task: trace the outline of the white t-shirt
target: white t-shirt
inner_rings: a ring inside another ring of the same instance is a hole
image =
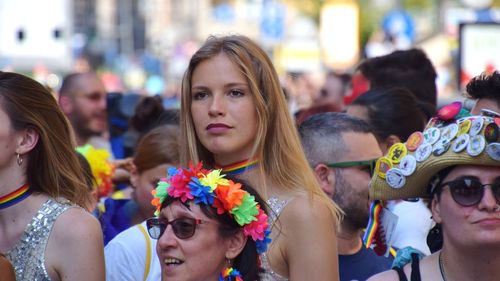
[[[146,244],[146,239],[144,235],[140,230],[139,225],[135,225],[122,232],[112,239],[105,247],[106,280],[111,281],[134,281],[147,280],[156,281],[161,280],[161,269],[159,260],[156,254],[156,239],[152,239],[147,235],[147,242],[150,246],[150,267],[149,274],[145,280],[144,277],[146,262],[147,249]],[[142,225],[147,234],[146,221],[139,224]]]
[[[398,201],[389,201],[387,206],[390,211],[398,216],[397,224],[393,236],[393,246],[400,249],[405,247],[410,246],[420,251],[425,255],[430,255],[430,251],[427,242],[427,236],[434,223],[431,217],[432,214],[423,201],[420,200],[416,202]]]

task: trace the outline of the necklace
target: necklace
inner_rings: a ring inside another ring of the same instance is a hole
[[[442,258],[442,251],[441,253],[440,251],[438,260],[439,262],[439,268],[441,276],[443,280],[443,281],[447,281],[446,276],[444,270],[444,268]]]
[[[29,188],[28,184],[25,184],[16,190],[6,195],[0,197],[0,209],[3,209],[11,206],[16,204],[20,202],[26,198],[31,194],[31,190]]]
[[[251,160],[247,159],[242,161],[223,166],[219,165],[215,165],[217,169],[221,169],[225,173],[233,176],[242,174],[255,168],[258,166],[258,160],[255,159]]]

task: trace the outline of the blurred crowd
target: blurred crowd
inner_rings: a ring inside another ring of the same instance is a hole
[[[281,80],[266,52],[256,43],[243,35],[211,37],[192,55],[178,91],[168,97],[108,91],[100,74],[90,71],[67,74],[58,89],[51,89],[22,74],[0,71],[0,280],[189,280],[495,280],[500,272],[500,71],[478,73],[467,84],[463,98],[447,105],[438,100],[435,68],[424,50],[413,48],[362,60],[352,72],[329,71],[314,84],[306,74],[292,73]]]

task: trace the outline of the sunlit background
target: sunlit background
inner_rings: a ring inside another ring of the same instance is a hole
[[[482,72],[500,68],[500,0],[358,0],[158,0],[0,0],[0,69],[22,72],[55,89],[59,86],[62,76],[73,71],[95,70],[99,72],[109,91],[173,97],[178,96],[180,81],[190,56],[209,35],[237,33],[246,35],[258,41],[272,58],[284,84],[296,83],[297,94],[298,107],[307,105],[321,81],[322,74],[329,70],[352,73],[359,62],[364,58],[387,54],[397,49],[423,48],[433,62],[438,74],[439,99],[451,99],[460,95],[462,91],[459,84]]]

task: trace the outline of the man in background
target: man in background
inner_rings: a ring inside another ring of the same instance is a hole
[[[63,80],[59,93],[59,103],[62,110],[68,118],[73,128],[78,146],[82,146],[88,143],[92,144],[95,148],[103,148],[110,151],[109,143],[104,136],[107,130],[107,94],[104,85],[95,73],[89,72],[84,73],[75,73],[67,75]]]
[[[328,112],[314,115],[304,121],[299,127],[299,131],[303,147],[309,162],[321,187],[338,205],[346,214],[340,225],[338,235],[339,268],[340,280],[364,280],[377,273],[390,269],[392,262],[391,258],[377,256],[374,251],[365,247],[361,238],[363,230],[367,225],[369,217],[369,195],[368,190],[371,177],[371,171],[376,159],[382,156],[378,143],[368,124],[361,120],[343,113]]]

